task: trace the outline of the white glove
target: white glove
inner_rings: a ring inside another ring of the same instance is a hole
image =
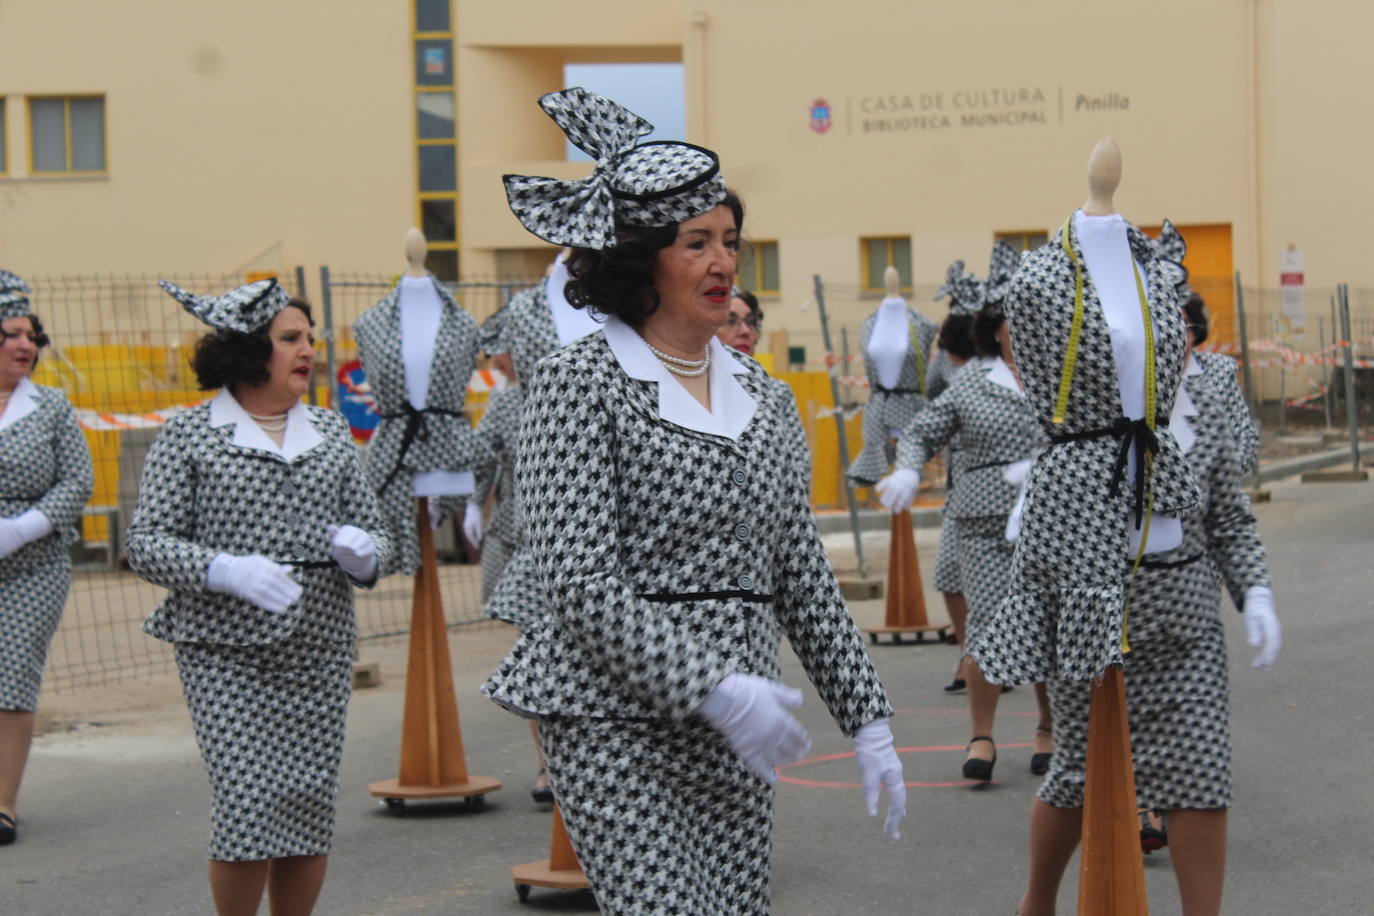
[[[774,767],[800,761],[810,749],[810,739],[804,728],[787,710],[801,705],[803,697],[800,691],[755,675],[732,673],[724,678],[702,703],[698,710],[726,739],[739,758],[761,779],[770,784],[777,782]]]
[[[331,542],[331,554],[343,571],[358,582],[370,582],[375,578],[377,571],[376,545],[373,539],[366,531],[351,525],[331,525],[325,530]]]
[[[906,790],[902,763],[894,747],[888,718],[878,718],[862,726],[853,738],[858,764],[861,772],[868,812],[872,816],[878,815],[878,804],[882,788],[886,788],[889,799],[888,808],[883,829],[889,839],[896,840],[901,838],[900,825],[906,813]]]
[[[484,530],[481,505],[473,502],[467,502],[462,526],[464,535],[474,547],[480,546],[484,534]]]
[[[221,553],[211,562],[207,576],[206,586],[209,590],[235,595],[263,610],[281,614],[303,594],[302,586],[290,577],[291,568],[259,555],[237,556]]]
[[[1252,662],[1252,667],[1268,670],[1274,666],[1282,645],[1281,630],[1274,608],[1273,592],[1269,587],[1253,586],[1246,590],[1243,613],[1247,630],[1248,644],[1252,647],[1262,647]]]
[[[895,514],[909,509],[919,488],[920,474],[918,470],[907,468],[898,468],[891,473],[878,481],[875,488],[879,496],[880,503],[891,512]]]
[[[9,518],[0,518],[0,557],[8,556],[29,543],[45,536],[53,530],[52,522],[38,509],[31,509],[18,516]]]

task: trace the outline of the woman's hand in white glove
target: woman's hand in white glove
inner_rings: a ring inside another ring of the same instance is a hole
[[[291,568],[259,555],[237,556],[222,553],[216,556],[208,569],[206,586],[209,590],[234,595],[265,611],[281,613],[298,600],[303,592],[303,587],[291,577]]]
[[[0,557],[5,557],[31,542],[40,539],[53,531],[53,525],[43,513],[36,509],[30,509],[16,517],[0,518]]]
[[[1243,615],[1246,623],[1248,645],[1261,649],[1252,662],[1252,667],[1268,671],[1274,666],[1282,645],[1281,629],[1274,608],[1273,590],[1264,586],[1254,586],[1247,589],[1244,601]]]
[[[891,473],[878,481],[875,488],[879,496],[880,503],[891,512],[895,514],[909,509],[919,488],[920,480],[919,471],[908,468],[898,468]]]
[[[801,705],[803,697],[800,691],[758,676],[732,673],[723,678],[697,709],[726,739],[739,758],[761,779],[770,784],[776,783],[775,767],[800,761],[810,749],[810,740],[804,728],[787,710]]]
[[[377,572],[376,545],[372,537],[364,530],[352,525],[329,525],[326,530],[331,542],[331,554],[344,572],[357,581],[367,583],[375,579]]]
[[[465,536],[474,547],[480,546],[484,533],[481,505],[470,501],[466,505],[462,528]]]
[[[907,797],[902,763],[896,752],[888,718],[880,718],[864,724],[855,735],[853,741],[862,778],[868,812],[872,816],[878,815],[878,805],[882,789],[886,789],[888,794],[888,807],[884,823],[884,831],[889,839],[896,840],[901,838],[900,825],[905,815]]]

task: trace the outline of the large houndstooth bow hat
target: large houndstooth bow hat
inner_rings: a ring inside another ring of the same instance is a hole
[[[31,311],[28,295],[31,291],[27,284],[19,277],[11,272],[0,269],[0,320],[31,316]]]
[[[251,333],[271,322],[292,298],[278,283],[274,277],[232,289],[218,297],[193,294],[168,281],[159,281],[159,286],[183,305],[186,310],[206,324],[218,329]]]
[[[985,304],[998,304],[1004,299],[1010,287],[1012,279],[1021,262],[1022,252],[1015,248],[1006,241],[1000,239],[995,242],[990,258],[989,274],[985,286]]]
[[[971,315],[976,313],[982,305],[984,296],[984,284],[974,274],[964,272],[965,263],[962,259],[951,262],[948,267],[945,284],[938,289],[933,298],[937,300],[950,296],[950,312],[955,315]]]
[[[708,211],[725,199],[726,190],[716,153],[688,143],[673,141],[637,142],[654,129],[650,123],[616,103],[577,87],[543,95],[538,103],[565,133],[570,141],[597,160],[590,177],[574,181],[507,174],[503,178],[509,204],[516,217],[531,233],[553,244],[598,249],[616,245],[616,223],[647,227],[674,225]]]

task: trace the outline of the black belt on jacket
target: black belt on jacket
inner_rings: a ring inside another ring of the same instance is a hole
[[[758,593],[751,590],[725,590],[721,591],[668,593],[642,594],[638,596],[645,600],[657,603],[674,603],[735,598],[752,603],[772,603],[775,599],[774,595]]]
[[[287,560],[274,561],[284,565],[291,566],[302,569],[324,569],[338,567],[337,561],[332,559],[328,560],[305,560],[289,559]]]
[[[404,413],[399,414],[381,415],[381,419],[396,419],[405,418],[407,422],[403,432],[400,447],[395,466],[388,475],[379,491],[379,496],[390,485],[402,468],[404,459],[411,445],[417,438],[425,442],[428,436],[425,414],[437,414],[456,417],[462,417],[462,412],[458,411],[428,407],[418,410],[407,402],[404,406]]]
[[[1049,437],[1052,445],[1071,443],[1109,437],[1119,439],[1119,446],[1111,474],[1110,495],[1116,496],[1126,475],[1128,456],[1133,448],[1137,459],[1132,491],[1132,500],[1136,529],[1141,527],[1144,510],[1144,499],[1146,467],[1145,456],[1158,453],[1158,440],[1155,433],[1144,418],[1135,421],[1123,416],[1117,418],[1110,427],[1075,433],[1069,433]]]
[[[1150,570],[1163,570],[1180,568],[1199,561],[1203,558],[1204,554],[1200,552],[1194,555],[1171,561],[1154,561],[1147,559],[1142,559],[1139,564],[1139,568]],[[1128,570],[1133,564],[1128,560],[1126,564]]]
[[[873,386],[877,392],[887,395],[898,394],[920,394],[920,388],[887,388],[880,385]]]

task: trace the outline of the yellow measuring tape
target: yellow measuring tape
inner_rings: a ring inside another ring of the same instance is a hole
[[[909,324],[910,344],[916,355],[918,378],[918,389],[922,397],[927,396],[926,377],[926,356],[924,350],[924,342],[918,332],[917,325],[915,319],[909,315]]]
[[[1073,216],[1065,220],[1060,232],[1062,248],[1075,267],[1075,294],[1074,309],[1068,342],[1065,354],[1052,422],[1057,425],[1063,425],[1065,419],[1080,341],[1084,314],[1083,288],[1084,282],[1082,265],[1073,250],[1069,240],[1069,223]]]

